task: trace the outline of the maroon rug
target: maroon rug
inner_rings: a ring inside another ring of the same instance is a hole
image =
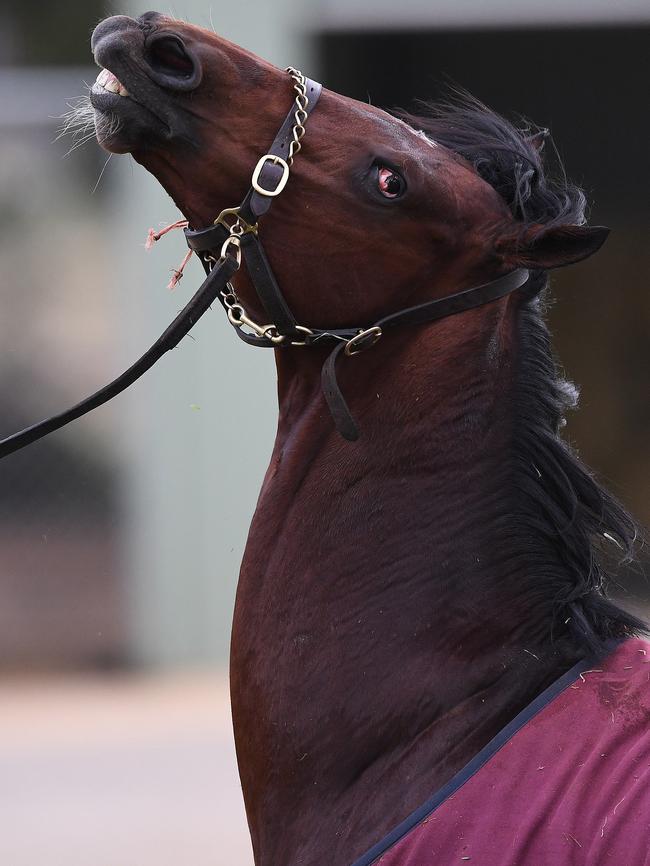
[[[544,692],[438,793],[353,865],[362,866],[374,863],[384,866],[500,866],[650,866],[650,643],[630,638],[591,668],[584,663],[572,669]]]

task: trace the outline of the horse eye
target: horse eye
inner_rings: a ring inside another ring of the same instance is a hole
[[[403,194],[406,187],[405,182],[402,177],[393,170],[383,166],[379,166],[377,178],[379,190],[384,197],[389,198],[396,198]]]

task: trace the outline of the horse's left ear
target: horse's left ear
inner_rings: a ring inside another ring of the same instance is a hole
[[[548,228],[541,225],[532,227],[516,240],[503,238],[497,245],[497,250],[505,261],[515,266],[521,266],[536,269],[552,269],[576,263],[596,253],[605,242],[610,232],[609,228],[601,226],[590,227],[586,226],[568,225]]]

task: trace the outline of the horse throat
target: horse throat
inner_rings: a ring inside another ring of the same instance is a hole
[[[274,452],[253,521],[241,573],[233,629],[231,672],[234,724],[241,775],[257,863],[317,866],[326,850],[333,866],[349,864],[450,778],[511,718],[575,659],[571,653],[549,643],[551,607],[530,605],[528,563],[509,558],[513,530],[509,502],[513,421],[514,315],[506,301],[466,314],[461,332],[453,322],[441,322],[392,339],[379,351],[352,359],[341,375],[353,411],[361,415],[363,434],[358,443],[343,442],[333,431],[319,391],[317,354],[279,356],[280,426]]]

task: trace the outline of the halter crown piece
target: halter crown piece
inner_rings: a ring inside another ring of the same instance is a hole
[[[199,255],[207,276],[193,297],[159,338],[142,357],[116,379],[75,406],[0,441],[0,459],[46,436],[107,402],[130,386],[146,372],[168,351],[176,347],[216,299],[220,301],[239,337],[250,345],[268,348],[306,347],[325,341],[335,344],[322,369],[322,389],[336,428],[344,438],[354,442],[360,434],[337,382],[336,365],[341,355],[352,356],[373,346],[392,328],[426,323],[465,311],[500,298],[530,283],[526,291],[538,291],[543,281],[542,273],[518,269],[491,282],[391,314],[365,326],[334,329],[318,329],[298,324],[282,294],[258,235],[259,220],[267,213],[288,182],[295,159],[300,152],[307,122],[320,97],[322,86],[289,66],[295,97],[291,109],[267,153],[261,157],[254,170],[250,188],[240,206],[223,210],[211,226],[196,230],[184,229],[188,247]],[[230,282],[244,262],[260,301],[271,323],[262,325],[251,319]]]

